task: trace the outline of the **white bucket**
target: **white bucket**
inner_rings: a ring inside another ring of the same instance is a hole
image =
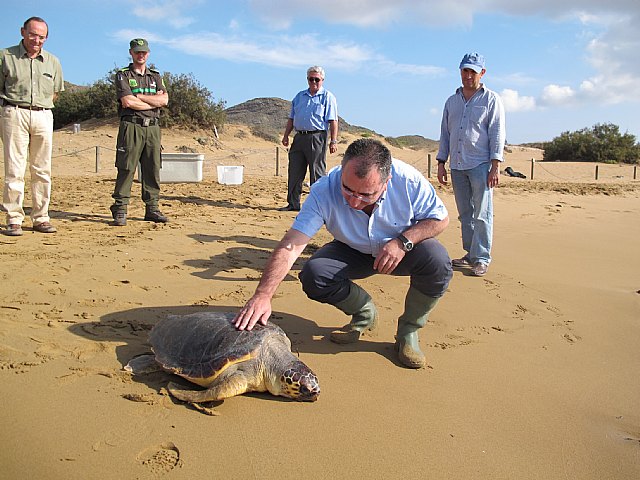
[[[222,184],[233,185],[237,185],[242,184],[243,180],[243,166],[217,166],[218,183]]]
[[[73,133],[76,134],[80,132],[81,130],[81,124],[77,123],[73,125]]]

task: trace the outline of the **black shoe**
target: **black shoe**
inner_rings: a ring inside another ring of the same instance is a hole
[[[113,226],[126,226],[126,215],[127,215],[126,211],[122,210],[117,210],[113,212],[113,219],[114,219],[112,223]]]
[[[289,205],[287,205],[287,206],[276,209],[279,211],[300,211],[300,208],[295,208]]]
[[[117,205],[115,204],[109,207],[112,214],[113,222],[110,224],[113,226],[126,226],[127,206],[125,205]]]
[[[157,223],[166,223],[168,222],[168,218],[162,214],[159,210],[147,210],[145,214],[144,220],[147,221],[151,221]]]

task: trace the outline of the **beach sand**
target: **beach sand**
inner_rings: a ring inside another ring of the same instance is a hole
[[[286,152],[280,149],[280,176],[275,176],[275,145],[252,137],[240,126],[227,126],[218,141],[201,132],[164,131],[165,152],[187,147],[205,154],[203,182],[162,185],[161,209],[172,221],[163,225],[146,222],[136,182],[127,227],[109,226],[116,125],[88,121],[76,135],[68,128],[55,133],[52,221],[59,231],[55,236],[34,233],[27,218],[23,237],[0,237],[0,431],[0,478],[85,479],[289,478],[436,479],[640,479],[640,357],[640,180],[633,180],[633,167],[599,166],[599,181],[594,181],[595,165],[542,164],[540,150],[511,146],[505,164],[529,176],[534,157],[535,181],[503,176],[495,194],[494,260],[485,278],[475,278],[463,269],[456,270],[450,287],[419,336],[429,367],[418,371],[400,368],[392,348],[397,318],[401,313],[408,280],[379,275],[360,282],[374,297],[382,317],[378,335],[348,347],[331,344],[327,333],[349,319],[335,308],[307,300],[296,276],[309,251],[331,239],[322,229],[273,298],[274,321],[288,333],[296,353],[319,376],[322,392],[316,403],[298,403],[264,394],[249,394],[215,403],[211,417],[171,398],[165,389],[171,374],[132,377],[122,369],[132,356],[148,351],[147,334],[156,321],[166,315],[203,311],[237,311],[252,294],[271,250],[291,224],[294,214],[275,210],[286,203]],[[451,213],[451,226],[439,237],[454,259],[462,254],[459,227],[451,187],[436,186]],[[242,185],[218,185],[216,165],[245,165]],[[427,173],[427,152],[393,149],[394,155]],[[96,174],[95,145],[102,146]],[[340,145],[339,154],[353,138],[347,136]],[[332,155],[328,164],[337,165],[340,155]]]

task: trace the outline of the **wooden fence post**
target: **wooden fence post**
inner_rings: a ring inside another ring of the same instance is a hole
[[[532,158],[531,161],[531,170],[530,179],[533,180],[534,178],[534,172],[535,158]]]
[[[276,150],[275,165],[275,175],[278,176],[279,176],[279,148],[280,147],[276,146]]]
[[[431,166],[432,158],[430,152],[428,155],[428,178],[431,178]]]
[[[599,176],[599,165],[596,165],[595,168],[595,180],[598,180]]]
[[[97,146],[95,147],[96,151],[95,156],[96,154],[95,165],[95,173],[99,173],[100,169],[100,148],[101,147]]]

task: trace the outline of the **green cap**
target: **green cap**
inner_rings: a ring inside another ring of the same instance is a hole
[[[130,45],[130,49],[134,52],[148,52],[150,51],[149,46],[147,40],[140,38],[135,39],[131,40]]]

